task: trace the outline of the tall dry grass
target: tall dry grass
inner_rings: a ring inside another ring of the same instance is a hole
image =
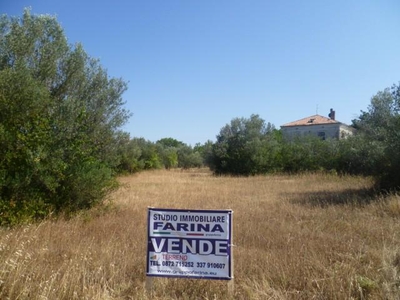
[[[114,194],[112,203],[105,208],[91,210],[71,219],[48,220],[34,225],[0,230],[0,299],[369,299],[400,299],[400,197],[395,195],[384,197],[371,196],[372,181],[356,177],[339,177],[332,175],[313,174],[293,176],[261,176],[245,178],[215,177],[205,170],[188,171],[154,171],[121,178],[122,187]],[[145,289],[146,235],[147,209],[149,207],[205,209],[234,209],[234,277],[235,291],[233,296],[228,293],[225,281],[155,278],[153,294],[147,295]]]

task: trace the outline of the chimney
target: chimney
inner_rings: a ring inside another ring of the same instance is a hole
[[[329,115],[328,115],[330,119],[335,120],[335,112],[331,107],[330,111]]]

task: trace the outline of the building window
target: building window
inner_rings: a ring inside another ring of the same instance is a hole
[[[325,132],[321,131],[322,132],[318,132],[318,137],[322,139],[320,140],[325,140],[326,138]]]

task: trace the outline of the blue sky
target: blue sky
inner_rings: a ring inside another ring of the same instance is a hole
[[[83,0],[55,1],[51,0],[0,0],[0,14],[21,15],[24,7],[31,7],[32,13],[56,15],[70,43],[80,42],[91,56],[99,59],[111,77],[121,77],[130,84],[124,96],[126,107],[134,114],[123,129],[135,137],[142,137],[153,142],[165,137],[171,137],[191,145],[215,139],[221,128],[235,117],[246,117],[255,114],[277,126],[318,113],[327,116],[331,107],[336,111],[336,119],[348,124],[368,107],[371,97],[379,91],[400,81],[400,0],[275,1],[263,0],[202,0],[143,0],[97,1]]]

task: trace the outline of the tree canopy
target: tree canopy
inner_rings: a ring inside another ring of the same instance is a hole
[[[80,44],[73,46],[68,44],[62,28],[54,17],[46,15],[32,15],[29,10],[25,10],[22,17],[9,17],[4,15],[0,19],[0,212],[1,222],[11,222],[23,214],[27,219],[47,214],[51,211],[72,210],[89,207],[102,200],[115,184],[112,174],[113,167],[119,164],[116,145],[119,129],[129,117],[129,112],[124,109],[122,95],[128,85],[121,79],[108,77],[106,70],[100,65],[99,61],[90,57]]]
[[[380,188],[385,190],[400,189],[400,175],[398,171],[400,170],[400,84],[379,92],[371,98],[371,102],[366,111],[362,111],[359,119],[354,120],[353,123],[368,144],[369,149],[375,150],[363,159],[368,159],[371,163],[371,168],[370,173],[379,179]]]
[[[212,150],[213,154],[212,167],[217,174],[222,174],[227,173],[239,175],[249,175],[263,172],[268,167],[263,153],[266,148],[274,128],[270,123],[266,124],[264,120],[257,115],[251,115],[250,118],[234,118],[230,123],[222,127]]]

